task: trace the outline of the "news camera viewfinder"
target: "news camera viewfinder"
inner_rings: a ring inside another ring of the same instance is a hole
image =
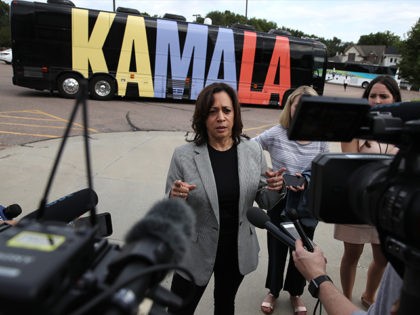
[[[302,95],[288,131],[288,136],[290,140],[332,141],[350,141],[356,136],[360,126],[364,123],[370,110],[370,106],[367,100],[363,99]]]

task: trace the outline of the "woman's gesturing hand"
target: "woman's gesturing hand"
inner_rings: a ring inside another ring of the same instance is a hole
[[[176,197],[178,198],[187,199],[190,191],[195,189],[196,187],[196,185],[189,184],[180,180],[176,180],[173,184],[171,189],[170,196],[172,198]]]

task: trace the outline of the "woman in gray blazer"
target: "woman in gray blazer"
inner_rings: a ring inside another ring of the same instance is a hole
[[[194,277],[194,281],[190,281],[184,274],[174,273],[171,290],[183,299],[185,303],[180,309],[169,309],[170,314],[193,314],[213,273],[215,285],[214,294],[215,305],[214,314],[234,314],[234,303],[237,290],[245,275],[256,269],[258,261],[259,246],[255,230],[246,217],[246,213],[256,200],[261,208],[270,209],[283,197],[283,185],[282,170],[274,172],[268,170],[265,157],[259,144],[242,135],[242,123],[239,103],[235,92],[229,85],[222,83],[213,83],[202,90],[197,100],[192,125],[195,135],[188,143],[175,149],[171,162],[166,183],[166,194],[171,198],[182,198],[192,207],[196,215],[196,234],[192,237],[191,245],[181,265],[188,269]],[[191,295],[192,299],[184,300]]]

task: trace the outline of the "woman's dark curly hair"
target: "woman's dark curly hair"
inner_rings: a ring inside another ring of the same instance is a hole
[[[202,90],[197,98],[196,105],[192,121],[192,129],[194,130],[195,134],[193,139],[187,141],[193,142],[197,145],[201,145],[208,142],[208,135],[206,125],[207,118],[208,118],[210,109],[214,102],[214,94],[221,92],[226,92],[230,98],[232,102],[234,113],[234,122],[232,132],[232,138],[235,144],[239,144],[242,133],[243,125],[241,117],[240,105],[235,91],[232,87],[225,83],[218,82],[209,85]]]
[[[394,98],[394,102],[402,102],[401,93],[397,83],[393,77],[389,76],[381,75],[372,80],[364,92],[362,97],[368,99],[373,86],[377,83],[380,83],[386,86],[386,87]]]

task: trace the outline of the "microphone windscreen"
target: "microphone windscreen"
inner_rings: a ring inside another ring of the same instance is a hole
[[[11,205],[10,205],[4,209],[3,208],[3,213],[7,219],[11,220],[12,219],[18,216],[22,213],[22,211],[21,207],[17,204],[13,204]]]
[[[299,215],[296,209],[292,208],[288,208],[287,210],[286,208],[286,215],[290,220],[295,221],[293,220],[297,220],[299,219]]]
[[[87,188],[76,192],[72,193],[54,201],[49,203],[45,207],[44,212],[41,219],[47,221],[56,221],[61,222],[68,223],[74,220],[95,207],[98,202],[98,197],[95,191],[89,188]],[[24,217],[25,218],[35,219],[37,217],[39,210],[36,210]]]
[[[261,209],[257,207],[253,207],[248,209],[247,213],[247,217],[250,222],[251,223],[255,226],[262,229],[265,229],[265,225],[270,219],[268,215]]]
[[[127,234],[125,240],[127,244],[135,242],[147,237],[153,237],[158,239],[167,245],[173,252],[173,263],[179,263],[187,250],[190,238],[195,232],[195,216],[191,207],[183,200],[177,199],[165,199],[156,203],[152,207],[142,220],[135,224]]]

